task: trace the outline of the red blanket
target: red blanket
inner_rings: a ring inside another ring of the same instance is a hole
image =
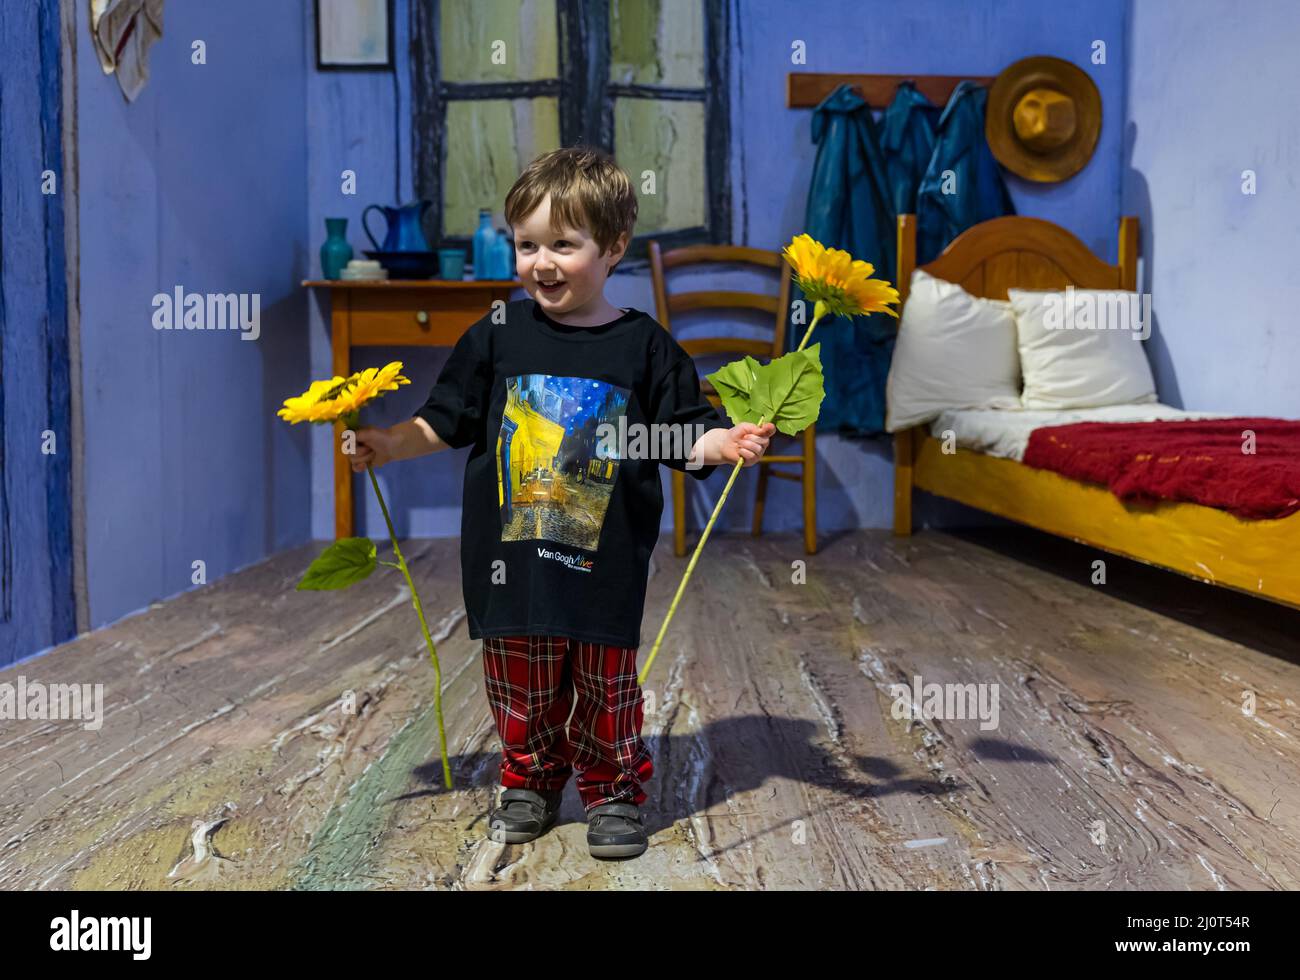
[[[1159,500],[1189,501],[1221,509],[1247,519],[1277,519],[1300,510],[1300,421],[1245,417],[1225,419],[1132,423],[1084,423],[1038,428],[1031,433],[1023,462],[1032,467],[1048,469],[1078,480],[1104,484],[1123,501],[1149,503]],[[1254,454],[1250,453],[1249,432],[1254,432]]]

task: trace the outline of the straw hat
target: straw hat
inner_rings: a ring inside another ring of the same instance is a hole
[[[1042,182],[1064,181],[1083,168],[1094,152],[1100,132],[1102,107],[1099,91],[1087,73],[1069,61],[1047,56],[1035,56],[1013,63],[998,75],[989,91],[985,124],[986,139],[993,155],[1007,169],[1027,179]]]

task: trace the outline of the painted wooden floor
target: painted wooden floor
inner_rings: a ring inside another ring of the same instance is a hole
[[[976,536],[924,532],[904,541],[876,531],[825,537],[802,585],[790,580],[803,548],[793,536],[712,538],[646,687],[656,705],[644,728],[657,765],[645,808],[652,847],[634,861],[599,861],[586,854],[583,813],[571,783],[558,826],[536,843],[503,846],[483,839],[500,754],[483,689],[478,643],[466,637],[455,540],[413,541],[407,549],[442,659],[455,791],[442,789],[430,664],[399,573],[387,568],[345,593],[300,593],[293,586],[320,544],[289,552],[1,673],[0,683],[104,683],[105,720],[97,732],[76,721],[0,721],[0,888],[327,889],[1294,889],[1300,886],[1300,615],[1111,558],[1107,586],[1090,585],[1092,551],[1029,532],[995,531]],[[893,718],[891,684],[921,682],[998,685],[998,727],[986,730],[979,718]],[[652,567],[643,657],[685,565],[662,539]],[[1243,713],[1243,691],[1254,692],[1254,714]],[[355,691],[356,714],[340,709]]]

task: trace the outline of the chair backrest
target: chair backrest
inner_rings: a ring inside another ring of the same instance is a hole
[[[663,251],[657,241],[651,240],[648,244],[657,320],[672,334],[672,314],[707,309],[754,310],[772,315],[774,330],[771,342],[732,336],[698,336],[678,342],[692,356],[728,353],[748,354],[755,357],[774,358],[784,354],[785,332],[789,307],[791,274],[793,270],[780,252],[743,246],[705,244],[685,246]],[[778,271],[780,281],[777,294],[738,290],[716,290],[668,292],[666,281],[666,270],[705,263],[749,264]]]

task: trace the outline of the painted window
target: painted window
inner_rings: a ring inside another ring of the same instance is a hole
[[[477,226],[479,208],[491,209],[500,221],[505,194],[530,159],[552,148],[584,142],[610,150],[632,178],[640,199],[636,237],[624,268],[645,257],[645,240],[656,238],[665,246],[730,239],[730,204],[727,174],[727,0],[432,0],[415,6],[412,28],[414,170],[418,195],[432,199],[431,230],[442,244],[467,245]]]

